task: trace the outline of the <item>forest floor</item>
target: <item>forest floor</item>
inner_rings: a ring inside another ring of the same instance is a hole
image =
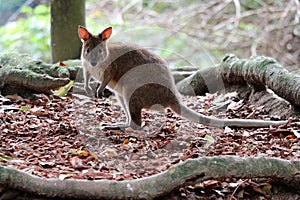
[[[120,109],[114,97],[99,99],[91,99],[81,95],[70,95],[66,97],[47,96],[42,94],[38,94],[29,100],[16,95],[0,96],[0,165],[12,167],[40,177],[66,179],[86,179],[90,180],[107,179],[114,180],[135,179],[150,176],[164,171],[173,165],[189,158],[194,158],[206,156],[233,155],[244,157],[264,156],[269,157],[276,157],[289,160],[300,160],[300,124],[298,119],[291,119],[288,124],[278,127],[269,128],[247,129],[242,128],[236,129],[231,128],[219,129],[193,123],[182,118],[168,109],[163,112],[143,111],[144,129],[136,131],[129,128],[125,131],[119,130],[102,131],[103,125],[125,121],[125,115]],[[289,192],[288,188],[283,189],[273,179],[250,179],[244,180],[232,178],[221,180],[210,180],[178,189],[165,198],[170,199],[283,199],[300,199],[299,195]],[[221,105],[217,110],[215,105],[218,100],[219,96],[209,94],[203,97],[184,97],[184,102],[193,109],[204,114],[230,118],[264,119],[277,118],[267,116],[262,107],[256,107],[246,102],[230,97],[221,98]]]

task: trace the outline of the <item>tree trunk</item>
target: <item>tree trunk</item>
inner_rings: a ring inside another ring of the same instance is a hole
[[[51,0],[51,45],[52,63],[69,59],[75,59],[80,57],[81,42],[78,37],[77,30],[78,25],[85,25],[85,0]]]

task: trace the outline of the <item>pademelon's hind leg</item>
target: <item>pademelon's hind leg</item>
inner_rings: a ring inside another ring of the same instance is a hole
[[[125,124],[120,124],[122,123],[117,124],[109,125],[103,127],[102,130],[123,130],[126,128],[130,127],[135,130],[141,129],[142,128],[141,125],[142,124],[141,115],[142,107],[138,100],[134,98],[130,100],[128,107],[126,107],[126,103],[123,101],[127,101],[121,97],[117,97],[120,98],[119,101],[119,102],[123,108],[126,114],[127,119],[127,123]]]
[[[127,105],[125,101],[126,101],[121,95],[117,94],[116,96],[117,96],[118,103],[119,103],[124,112],[126,117],[126,122],[124,123],[128,125],[129,128],[130,123],[129,125],[130,117],[129,110],[128,106],[125,105]]]
[[[176,114],[181,115],[181,111],[182,113],[181,108],[181,107],[179,103],[178,102],[175,102],[171,103],[167,106],[171,108],[171,110],[175,112]]]
[[[129,115],[128,122],[131,128],[135,130],[143,128],[141,127],[142,123],[141,114],[143,106],[139,103],[138,99],[134,98],[132,99],[130,99],[129,106]]]
[[[124,111],[126,116],[126,122],[124,123],[109,124],[102,126],[101,130],[121,130],[125,131],[126,128],[130,127],[130,121],[131,121],[129,113],[128,107],[126,107],[125,99],[121,96],[120,95],[116,95],[117,97],[118,102],[121,107]]]

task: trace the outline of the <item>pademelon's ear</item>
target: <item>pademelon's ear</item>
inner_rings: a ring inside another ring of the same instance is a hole
[[[80,25],[78,27],[78,31],[79,37],[80,37],[82,41],[84,41],[88,40],[91,36],[91,35],[88,30],[84,27]]]
[[[109,39],[112,33],[112,27],[110,27],[106,28],[101,34],[98,35],[101,35],[102,40],[104,41],[108,39]]]

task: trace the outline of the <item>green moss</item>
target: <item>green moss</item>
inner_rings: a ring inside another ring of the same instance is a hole
[[[12,53],[7,53],[0,56],[0,68],[1,86],[4,85],[12,86],[30,89],[39,92],[49,92],[68,83],[71,76],[69,70],[70,70],[74,79],[78,70],[81,66],[80,62],[76,61],[76,66],[70,61],[66,66],[62,66],[58,63],[54,64],[48,64],[43,62],[39,60],[35,60],[28,56],[24,54]]]

